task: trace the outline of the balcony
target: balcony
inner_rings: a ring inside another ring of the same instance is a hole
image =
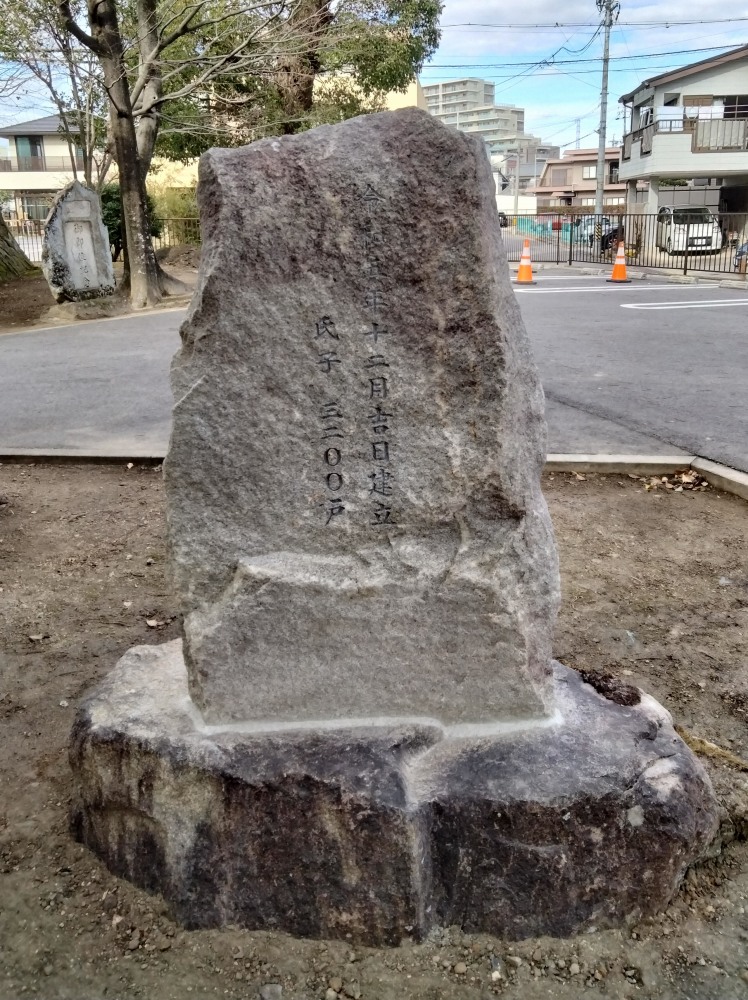
[[[748,175],[748,115],[741,117],[688,117],[681,114],[664,117],[624,135],[619,176],[622,181],[643,177],[696,177]],[[672,112],[684,109],[664,108],[657,111]]]
[[[65,172],[72,171],[71,161],[69,157],[46,156],[48,157],[20,157],[16,159],[0,159],[0,173],[15,172]],[[75,163],[78,170],[83,170],[83,160],[79,157]]]

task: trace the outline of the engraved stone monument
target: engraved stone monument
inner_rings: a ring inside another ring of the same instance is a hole
[[[300,135],[208,152],[201,161],[199,193],[203,238],[200,279],[173,366],[174,424],[166,470],[171,551],[184,618],[184,641],[132,649],[79,711],[70,752],[77,785],[73,829],[114,871],[167,898],[178,918],[191,927],[229,924],[389,944],[449,924],[506,935],[568,934],[654,912],[672,897],[688,865],[702,853],[717,829],[717,808],[706,774],[673,730],[667,711],[636,688],[590,683],[551,659],[551,638],[559,596],[556,550],[539,479],[546,451],[542,393],[506,268],[488,160],[482,144],[414,109],[371,115]]]
[[[102,221],[100,203],[97,194],[76,180],[63,189],[55,198],[45,224],[42,258],[42,269],[56,302],[83,300],[113,294],[115,283],[108,232]]]

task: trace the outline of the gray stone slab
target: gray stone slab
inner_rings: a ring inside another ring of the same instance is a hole
[[[64,188],[55,198],[45,224],[42,258],[42,269],[56,302],[83,300],[109,295],[114,291],[115,283],[108,232],[103,224],[99,199],[96,193],[76,180]]]
[[[190,700],[180,642],[132,649],[78,712],[70,749],[74,775],[73,830],[115,873],[165,897],[178,920],[188,927],[215,927],[230,924],[379,945],[425,935],[434,927],[455,925],[515,938],[544,934],[566,935],[652,915],[672,898],[688,865],[701,855],[718,830],[718,808],[704,770],[674,732],[668,712],[636,689],[596,680],[598,690],[558,663],[553,670],[557,719],[487,737],[454,738],[437,726],[398,725],[261,732],[249,725],[209,726]]]
[[[559,591],[555,546],[539,479],[546,451],[542,393],[505,263],[489,165],[482,142],[443,126],[426,113],[410,109],[374,115],[238,149],[212,150],[201,159],[199,196],[204,241],[199,286],[182,331],[183,347],[173,363],[174,421],[166,472],[171,546],[185,619],[185,648],[192,697],[209,722],[399,718],[468,726],[552,716],[550,644]]]

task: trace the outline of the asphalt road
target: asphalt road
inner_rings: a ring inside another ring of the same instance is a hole
[[[546,391],[550,452],[695,454],[748,471],[748,293],[714,286],[666,284],[654,277],[615,287],[601,279],[562,271],[537,273],[538,285],[516,289]],[[0,449],[54,449],[93,450],[103,455],[162,455],[167,445],[170,419],[169,362],[179,343],[178,330],[183,310],[0,336]]]
[[[517,291],[547,397],[551,451],[568,450],[559,446],[568,440],[575,444],[572,451],[589,450],[580,446],[601,427],[586,421],[604,419],[614,424],[620,436],[625,432],[658,439],[671,452],[680,450],[748,471],[748,291],[724,289],[712,284],[688,285],[667,284],[654,277],[614,287],[602,278],[539,275],[537,284]],[[582,423],[575,426],[566,417],[573,409]]]
[[[182,309],[156,312],[124,319],[94,321],[70,326],[0,336],[0,448],[94,450],[100,455],[163,455],[169,437],[171,397],[168,378],[170,359],[179,347],[178,327],[185,313]]]

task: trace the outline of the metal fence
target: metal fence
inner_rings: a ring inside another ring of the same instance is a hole
[[[156,220],[160,228],[160,235],[154,238],[153,243],[156,250],[189,244],[190,245],[199,245],[201,241],[199,218],[183,218],[181,219],[160,219]]]
[[[744,275],[748,261],[748,213],[714,215],[699,207],[664,209],[658,215],[622,214],[595,216],[567,216],[556,214],[505,216],[502,230],[508,261],[519,261],[525,238],[530,240],[532,261],[561,264],[586,263],[590,264],[613,263],[619,242],[624,242],[627,263],[637,267],[676,270],[684,274],[712,273]],[[157,219],[160,234],[153,239],[156,250],[189,244],[199,246],[201,239],[199,218]],[[27,257],[35,264],[41,261],[43,222],[11,222],[7,223]]]
[[[199,245],[201,241],[199,218],[188,218],[184,219],[155,219],[159,233],[153,240],[155,250],[165,249],[186,244]],[[42,257],[44,222],[35,220],[18,221],[14,220],[5,220],[8,227],[26,256],[32,263],[40,264]]]
[[[510,261],[519,261],[525,239],[529,239],[532,261],[561,264],[613,262],[620,242],[624,244],[627,263],[638,267],[676,270],[684,274],[711,273],[744,275],[748,256],[748,214],[713,214],[699,206],[663,210],[657,215],[625,214],[609,214],[601,216],[565,216],[557,213],[528,216],[507,216],[502,229],[507,256]]]

